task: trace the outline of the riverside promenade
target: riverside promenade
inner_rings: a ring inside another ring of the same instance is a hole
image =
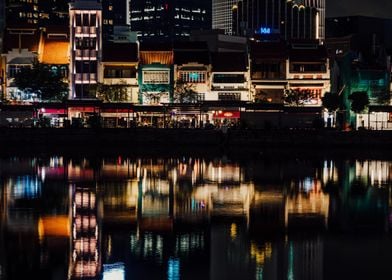
[[[208,148],[225,147],[233,149],[295,148],[318,148],[371,149],[382,149],[386,151],[392,147],[392,131],[339,131],[323,129],[317,130],[267,130],[245,129],[230,129],[226,131],[210,129],[168,129],[146,128],[129,128],[125,129],[115,128],[56,128],[0,128],[0,152],[10,148],[33,148],[37,146],[78,148],[89,147],[98,147],[102,148],[109,147],[160,147],[166,149],[182,147],[191,148]]]

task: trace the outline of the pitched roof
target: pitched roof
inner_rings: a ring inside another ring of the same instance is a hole
[[[206,65],[210,64],[209,54],[208,50],[203,50],[199,51],[195,50],[183,50],[179,51],[174,51],[174,64],[180,65],[187,64],[192,62],[201,64]]]
[[[3,47],[5,52],[11,51],[13,49],[28,49],[29,51],[36,52],[38,51],[38,49],[40,38],[40,31],[36,28],[21,28],[15,27],[17,28],[6,28],[4,36],[4,43]],[[20,41],[19,39],[20,36]]]
[[[234,72],[247,71],[248,61],[246,53],[236,52],[217,52],[215,53],[211,53],[211,61],[212,67],[215,72],[219,71],[226,72]]]
[[[69,48],[69,41],[67,38],[61,37],[51,37],[47,38],[44,38],[42,42],[42,54],[40,57],[41,63],[48,64],[68,64],[69,62],[68,52]]]
[[[103,45],[103,57],[102,61],[105,62],[137,62],[138,60],[138,48],[136,43],[120,43],[108,42]]]
[[[24,65],[33,64],[34,62],[34,58],[30,57],[16,57],[12,59],[8,62],[8,64],[17,65]]]
[[[311,62],[322,61],[326,61],[327,57],[328,57],[327,52],[325,46],[315,46],[317,47],[301,48],[290,48],[289,53],[290,57],[290,61],[303,62]]]

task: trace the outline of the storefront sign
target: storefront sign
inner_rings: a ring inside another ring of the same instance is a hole
[[[236,119],[240,118],[240,112],[238,111],[217,111],[213,113],[213,118],[223,118],[232,119]]]

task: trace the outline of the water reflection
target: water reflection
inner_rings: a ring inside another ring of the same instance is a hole
[[[0,279],[16,279],[35,276],[47,279],[312,279],[337,279],[341,277],[364,279],[391,272],[386,260],[392,257],[392,243],[388,235],[392,220],[390,186],[391,161],[378,161],[274,159],[253,160],[245,162],[231,160],[225,157],[213,159],[184,157],[178,158],[133,158],[120,156],[109,158],[70,158],[58,157],[14,158],[0,158],[1,191],[0,242]]]

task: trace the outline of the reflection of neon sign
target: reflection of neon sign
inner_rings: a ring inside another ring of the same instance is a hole
[[[262,34],[271,34],[271,28],[266,27],[262,27],[259,29],[259,33]]]

